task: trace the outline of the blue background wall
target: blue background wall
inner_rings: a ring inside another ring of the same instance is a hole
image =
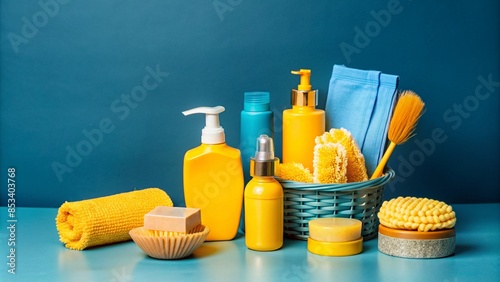
[[[63,202],[95,197],[149,187],[160,187],[169,193],[175,205],[184,206],[182,187],[182,162],[185,151],[199,144],[204,117],[184,117],[180,112],[197,106],[223,105],[227,108],[221,117],[229,145],[237,147],[239,142],[239,117],[245,91],[264,90],[271,92],[273,110],[276,116],[276,151],[281,152],[281,111],[289,107],[290,89],[296,86],[298,79],[289,73],[291,69],[310,68],[313,72],[312,85],[320,91],[319,107],[324,108],[332,68],[335,63],[361,69],[372,69],[400,75],[400,89],[412,89],[421,95],[426,104],[426,111],[417,128],[417,136],[397,148],[389,163],[396,171],[398,178],[386,187],[385,198],[408,195],[428,197],[452,203],[479,202],[499,202],[499,93],[500,7],[498,1],[334,1],[247,1],[243,0],[165,1],[1,1],[1,84],[1,204],[6,205],[7,167],[16,167],[17,206],[58,206]],[[59,163],[59,176],[52,167]],[[358,29],[367,36],[362,41]],[[350,45],[349,53],[340,47]]]

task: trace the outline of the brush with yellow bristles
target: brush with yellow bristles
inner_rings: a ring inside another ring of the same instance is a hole
[[[383,170],[387,163],[389,158],[393,151],[396,145],[399,145],[405,142],[412,137],[417,123],[422,113],[425,104],[415,92],[409,90],[405,90],[401,94],[396,106],[389,125],[388,136],[390,143],[383,156],[379,164],[372,175],[371,179],[377,178],[381,175]]]

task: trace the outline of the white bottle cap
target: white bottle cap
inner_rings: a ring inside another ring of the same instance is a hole
[[[219,113],[223,112],[226,109],[222,106],[217,106],[215,107],[200,107],[185,111],[181,112],[185,115],[189,115],[197,113],[202,113],[206,115],[206,124],[202,131],[201,142],[205,144],[218,144],[225,143],[225,138],[224,129],[220,126],[219,117]]]

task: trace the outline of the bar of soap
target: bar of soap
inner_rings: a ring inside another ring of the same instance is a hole
[[[195,227],[201,224],[201,214],[200,209],[196,208],[172,207],[162,206],[158,206],[144,216],[144,229],[154,230],[174,232],[180,232],[187,233]]]
[[[362,223],[360,220],[348,218],[318,218],[309,221],[309,237],[314,240],[321,242],[345,242],[357,240],[361,237]]]

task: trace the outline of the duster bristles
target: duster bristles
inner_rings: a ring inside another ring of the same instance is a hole
[[[405,142],[412,137],[416,125],[423,112],[423,109],[425,105],[419,96],[415,92],[408,90],[402,92],[398,102],[394,110],[394,112],[389,125],[388,134],[388,139],[391,141],[384,154],[380,162],[376,168],[370,179],[373,179],[379,177],[387,163],[389,158],[393,151],[396,145],[399,145]]]
[[[403,143],[413,136],[413,133],[418,120],[422,114],[422,111],[425,105],[419,96],[414,92],[410,90],[403,91],[395,108],[389,127],[388,133],[388,137],[390,141],[395,143],[398,145]]]

